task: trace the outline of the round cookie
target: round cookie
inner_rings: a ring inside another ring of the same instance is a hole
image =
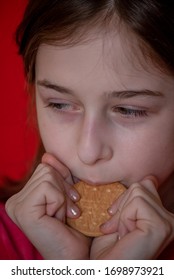
[[[95,185],[89,185],[83,182],[79,182],[73,186],[77,190],[80,195],[80,200],[76,203],[81,211],[81,216],[78,218],[67,218],[67,224],[71,227],[84,234],[88,236],[94,237],[102,235],[102,233],[100,230],[100,225],[107,221],[110,217],[107,210],[112,204],[126,189],[122,184],[118,182],[110,184],[93,186]]]

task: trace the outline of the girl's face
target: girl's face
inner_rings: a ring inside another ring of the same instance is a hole
[[[70,169],[73,177],[93,184],[106,183],[120,181],[127,185],[140,180],[149,175],[156,176],[160,184],[173,172],[174,168],[174,78],[168,76],[157,71],[150,62],[144,62],[137,46],[132,46],[135,41],[132,36],[131,44],[121,38],[121,34],[110,36],[104,35],[94,40],[70,47],[62,47],[46,45],[41,45],[38,51],[36,63],[36,101],[39,129],[46,151],[51,153]],[[135,52],[130,53],[133,47]]]

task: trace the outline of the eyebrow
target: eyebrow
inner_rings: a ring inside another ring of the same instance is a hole
[[[143,96],[160,97],[164,97],[163,93],[161,92],[147,89],[143,89],[141,90],[131,90],[117,91],[113,91],[107,94],[109,98],[110,97],[114,97],[125,98],[129,98],[137,96]]]
[[[43,87],[51,89],[63,94],[69,94],[73,95],[74,94],[73,90],[67,88],[56,84],[54,84],[46,80],[39,80],[38,79],[37,84]]]
[[[161,92],[147,89],[143,89],[141,90],[127,90],[117,91],[105,92],[105,95],[109,98],[121,98],[119,99],[125,98],[129,98],[137,96],[145,96],[160,97],[164,97],[163,93]],[[45,80],[38,80],[37,83],[38,85],[46,88],[51,89],[63,94],[68,94],[73,95],[75,94],[73,90],[57,84],[55,84],[49,81],[44,79]]]

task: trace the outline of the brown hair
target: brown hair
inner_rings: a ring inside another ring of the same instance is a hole
[[[74,45],[85,39],[85,36],[88,31],[96,27],[102,30],[108,26],[114,28],[114,24],[123,24],[139,38],[141,48],[144,54],[150,57],[154,64],[174,74],[174,0],[70,0],[29,0],[23,19],[16,32],[16,39],[19,49],[19,54],[23,57],[25,70],[26,75],[29,83],[33,84],[35,80],[35,63],[38,47],[43,43],[66,45]],[[44,150],[41,146],[37,157],[35,161],[34,169],[38,163]],[[23,184],[14,184],[19,186],[12,189],[14,194]],[[8,196],[8,188],[5,189],[4,196],[4,201]]]
[[[71,44],[76,44],[82,39],[88,30],[97,26],[103,27],[117,18],[136,34],[144,44],[145,48],[149,50],[148,55],[153,55],[152,60],[160,66],[164,67],[171,72],[174,72],[174,1],[170,0],[75,0],[71,1],[67,0],[56,0],[52,1],[44,0],[30,0],[27,7],[22,21],[18,28],[16,35],[16,40],[19,47],[19,53],[23,56],[26,74],[30,83],[34,82],[35,76],[35,61],[38,48],[41,43]]]

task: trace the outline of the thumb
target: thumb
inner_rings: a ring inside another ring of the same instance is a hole
[[[112,249],[119,240],[120,239],[119,234],[120,233],[116,232],[115,233],[103,235],[95,238],[93,240],[91,249],[90,254],[90,258],[93,259],[100,259],[105,258],[105,255],[107,255],[108,251],[112,251]]]

